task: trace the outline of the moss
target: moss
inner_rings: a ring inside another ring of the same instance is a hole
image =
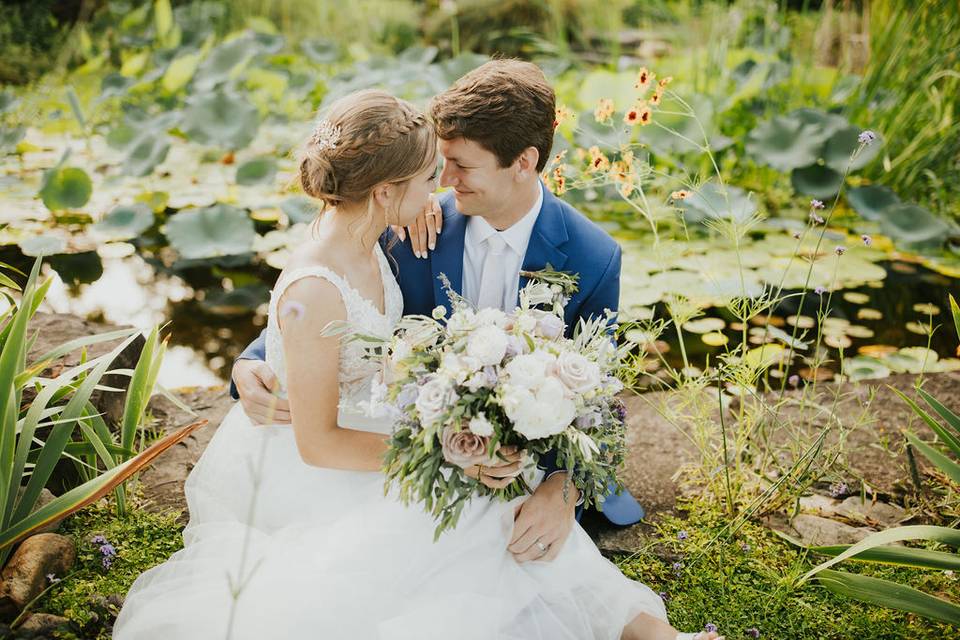
[[[143,571],[164,561],[173,553],[182,547],[182,526],[177,521],[179,513],[155,514],[133,507],[123,519],[117,516],[114,505],[103,502],[75,514],[62,525],[60,533],[70,536],[76,541],[78,557],[74,570],[37,602],[34,610],[63,616],[71,620],[70,631],[58,636],[65,638],[98,638],[108,639],[122,599],[134,581]],[[110,568],[104,568],[99,546],[90,540],[100,534],[117,549],[117,555]]]
[[[612,558],[625,574],[666,595],[671,624],[682,630],[700,630],[710,621],[729,639],[747,638],[746,629],[757,628],[763,638],[792,639],[907,638],[920,640],[960,637],[959,628],[934,622],[909,614],[861,603],[832,594],[814,582],[795,588],[791,582],[820,562],[756,523],[747,523],[732,541],[723,541],[720,537],[730,519],[702,502],[683,504],[685,517],[666,517],[656,523],[657,537],[652,547],[642,553]],[[948,573],[847,562],[836,568],[908,584],[922,591],[957,601],[960,597],[960,579]],[[686,532],[687,540],[679,540],[680,531]]]

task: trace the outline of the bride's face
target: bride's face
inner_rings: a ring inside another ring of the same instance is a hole
[[[387,220],[388,224],[399,226],[407,226],[414,222],[419,215],[430,208],[430,195],[436,191],[438,170],[434,162],[404,184],[395,185],[398,193],[403,195],[398,206],[391,207],[387,214]]]

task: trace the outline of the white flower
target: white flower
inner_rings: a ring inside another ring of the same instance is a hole
[[[425,427],[439,420],[442,415],[456,399],[449,381],[443,378],[438,377],[429,381],[421,387],[415,406],[420,416],[421,422]]]
[[[391,355],[391,362],[394,367],[399,366],[402,361],[410,357],[413,352],[412,346],[406,341],[402,339],[399,339],[394,342]]]
[[[511,385],[528,389],[538,386],[548,375],[548,367],[553,364],[553,357],[543,352],[536,352],[528,354],[520,355],[513,358],[503,369]]]
[[[432,311],[432,315],[433,319],[438,320],[442,319],[446,316],[447,310],[444,306],[438,304]]]
[[[521,307],[526,308],[551,303],[553,300],[554,294],[549,284],[542,282],[534,282],[526,286],[521,292]]]
[[[575,394],[584,394],[597,388],[601,381],[599,366],[595,363],[590,361],[579,353],[568,351],[561,354],[557,360],[557,376],[570,391]]]
[[[499,364],[505,356],[507,344],[507,336],[502,330],[495,326],[482,326],[470,335],[467,347],[467,355],[477,359],[484,365],[492,365]]]
[[[477,322],[481,325],[493,325],[502,328],[506,325],[508,317],[502,310],[495,308],[483,308],[477,312],[476,317]]]
[[[579,448],[584,459],[588,462],[592,460],[594,455],[600,453],[600,449],[594,440],[588,435],[576,429],[569,429],[567,432],[568,436],[575,441]]]
[[[494,427],[482,412],[479,415],[472,418],[469,423],[469,430],[477,436],[486,437],[492,436],[494,432]]]
[[[519,327],[520,330],[525,333],[532,333],[537,325],[537,320],[533,315],[526,313],[518,313],[515,319],[515,326]]]
[[[451,352],[442,354],[441,363],[437,373],[461,385],[474,372],[482,368],[483,363],[476,358],[466,355],[458,355]]]
[[[539,386],[532,388],[525,388],[508,385],[504,390],[501,402],[507,415],[513,423],[514,430],[529,440],[549,437],[563,432],[572,422],[576,414],[575,402],[566,396],[566,388],[555,378],[544,378]]]
[[[541,336],[549,340],[555,340],[563,333],[564,325],[563,320],[553,313],[542,312],[535,315],[538,319],[536,328],[536,332]]]
[[[471,309],[462,308],[453,313],[448,320],[446,325],[448,333],[453,334],[471,331],[477,324],[476,314]]]

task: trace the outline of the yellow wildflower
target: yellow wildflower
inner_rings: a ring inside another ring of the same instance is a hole
[[[673,201],[684,200],[690,196],[690,192],[685,190],[679,190],[671,193],[670,200]]]
[[[621,152],[621,159],[623,163],[624,163],[628,170],[632,170],[633,166],[634,158],[634,152],[629,149]]]
[[[658,87],[651,95],[649,102],[652,105],[656,106],[661,103],[662,93],[662,88]]]
[[[613,101],[607,98],[601,98],[598,104],[594,111],[594,116],[596,121],[601,124],[608,122],[614,113],[615,110]]]
[[[626,198],[630,196],[633,192],[635,188],[632,178],[625,181],[620,185],[619,190],[622,196]]]
[[[636,125],[639,121],[640,117],[640,113],[638,107],[634,106],[625,113],[623,120],[625,124],[632,125]]]
[[[673,80],[672,76],[668,76],[663,78],[658,82],[658,85],[660,89],[664,88]]]
[[[554,182],[554,186],[553,193],[558,196],[565,194],[565,177],[561,175],[556,178]]]
[[[646,67],[640,69],[638,73],[637,80],[635,84],[635,88],[641,90],[647,88],[653,77],[653,76]]]
[[[599,172],[607,170],[610,165],[610,161],[602,152],[592,158],[590,168],[590,172]]]
[[[555,115],[554,128],[558,127],[573,117],[573,113],[567,106],[562,105],[556,108]]]
[[[641,126],[649,125],[652,121],[652,111],[648,106],[644,106],[640,108],[639,118]]]
[[[616,182],[621,182],[628,179],[630,176],[630,172],[628,167],[621,159],[611,164],[609,172],[610,177]]]

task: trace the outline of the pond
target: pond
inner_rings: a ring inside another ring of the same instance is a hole
[[[169,348],[160,378],[163,385],[174,387],[218,384],[228,380],[233,360],[264,326],[269,290],[279,271],[265,264],[251,264],[249,255],[196,262],[179,261],[167,266],[148,247],[127,246],[126,250],[93,251],[50,257],[46,271],[55,277],[44,308],[121,325],[149,326],[168,322]],[[853,378],[881,377],[897,371],[936,371],[960,369],[955,338],[947,325],[928,336],[926,326],[949,323],[948,293],[960,291],[960,280],[931,270],[905,254],[892,260],[880,251],[854,248],[837,262],[835,290],[830,298],[830,316],[823,322],[824,342],[831,361],[817,373],[798,366],[801,377],[830,378],[837,370],[841,346]],[[710,305],[710,289],[723,288],[723,263],[729,251],[719,240],[685,242],[682,248],[653,249],[649,239],[625,223],[598,216],[599,223],[608,228],[624,248],[622,310],[630,318],[668,318],[665,300],[672,293],[692,293],[697,286],[706,287],[701,297],[704,315],[684,324],[684,344],[690,364],[702,368],[709,357],[715,363],[726,339],[732,347],[740,338],[742,329],[727,309]],[[815,318],[826,298],[808,290],[800,307],[799,287],[795,290],[787,278],[781,302],[771,313],[769,330],[758,323],[747,328],[751,344],[773,341],[776,329],[790,333],[799,324],[801,339],[813,343]],[[772,228],[741,250],[747,280],[772,271],[776,285],[790,270],[772,268],[781,258],[763,252],[789,245],[790,237]],[[672,367],[682,367],[677,334],[671,326],[660,338],[658,347]],[[0,260],[24,269],[32,261],[12,245],[0,249]],[[867,273],[855,273],[860,260],[872,267]],[[655,377],[661,368],[652,360],[648,371]],[[708,270],[711,276],[696,279],[691,275]],[[869,255],[875,262],[866,262],[862,256]]]

